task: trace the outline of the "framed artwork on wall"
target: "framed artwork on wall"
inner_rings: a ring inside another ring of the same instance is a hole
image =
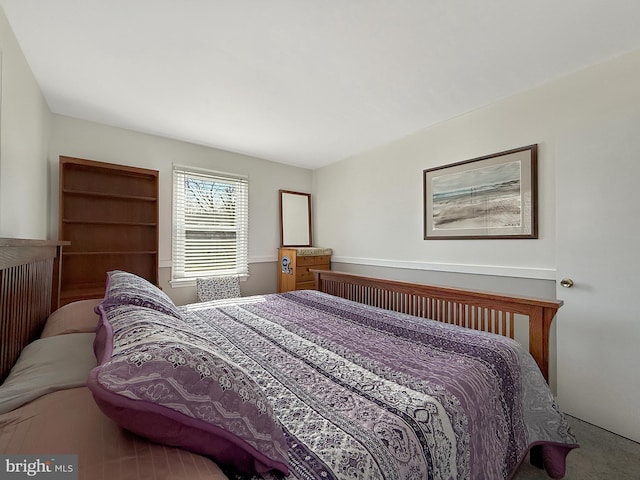
[[[515,149],[429,169],[423,171],[424,191],[424,239],[538,239],[537,218],[537,144]]]

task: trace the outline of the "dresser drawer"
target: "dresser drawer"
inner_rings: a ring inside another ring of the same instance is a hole
[[[314,265],[302,267],[298,267],[296,271],[296,283],[301,282],[314,282],[315,280],[314,276],[310,269],[328,270],[330,269],[329,264],[324,264],[320,265]]]
[[[331,256],[329,255],[312,255],[308,256],[297,256],[297,266],[307,266],[316,265],[329,264]]]

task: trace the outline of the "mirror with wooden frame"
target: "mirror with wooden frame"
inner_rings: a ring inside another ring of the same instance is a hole
[[[285,190],[279,190],[280,200],[280,247],[308,247],[312,245],[311,210],[311,194]]]

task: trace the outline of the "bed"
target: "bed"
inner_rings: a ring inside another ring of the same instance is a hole
[[[547,385],[549,328],[560,302],[395,282],[324,271],[315,272],[318,291],[299,291],[176,307],[164,293],[127,272],[110,272],[106,299],[80,302],[57,309],[59,243],[1,240],[0,245],[0,274],[2,355],[0,370],[4,383],[0,388],[0,454],[78,454],[79,478],[289,478],[294,479],[365,478],[512,478],[527,454],[553,478],[563,477],[567,452],[578,446]],[[529,352],[512,339],[516,317],[526,316],[529,323]]]

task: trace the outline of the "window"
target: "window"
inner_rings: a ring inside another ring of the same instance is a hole
[[[179,166],[173,167],[173,231],[172,280],[178,280],[217,275],[248,275],[248,178],[240,176]]]

